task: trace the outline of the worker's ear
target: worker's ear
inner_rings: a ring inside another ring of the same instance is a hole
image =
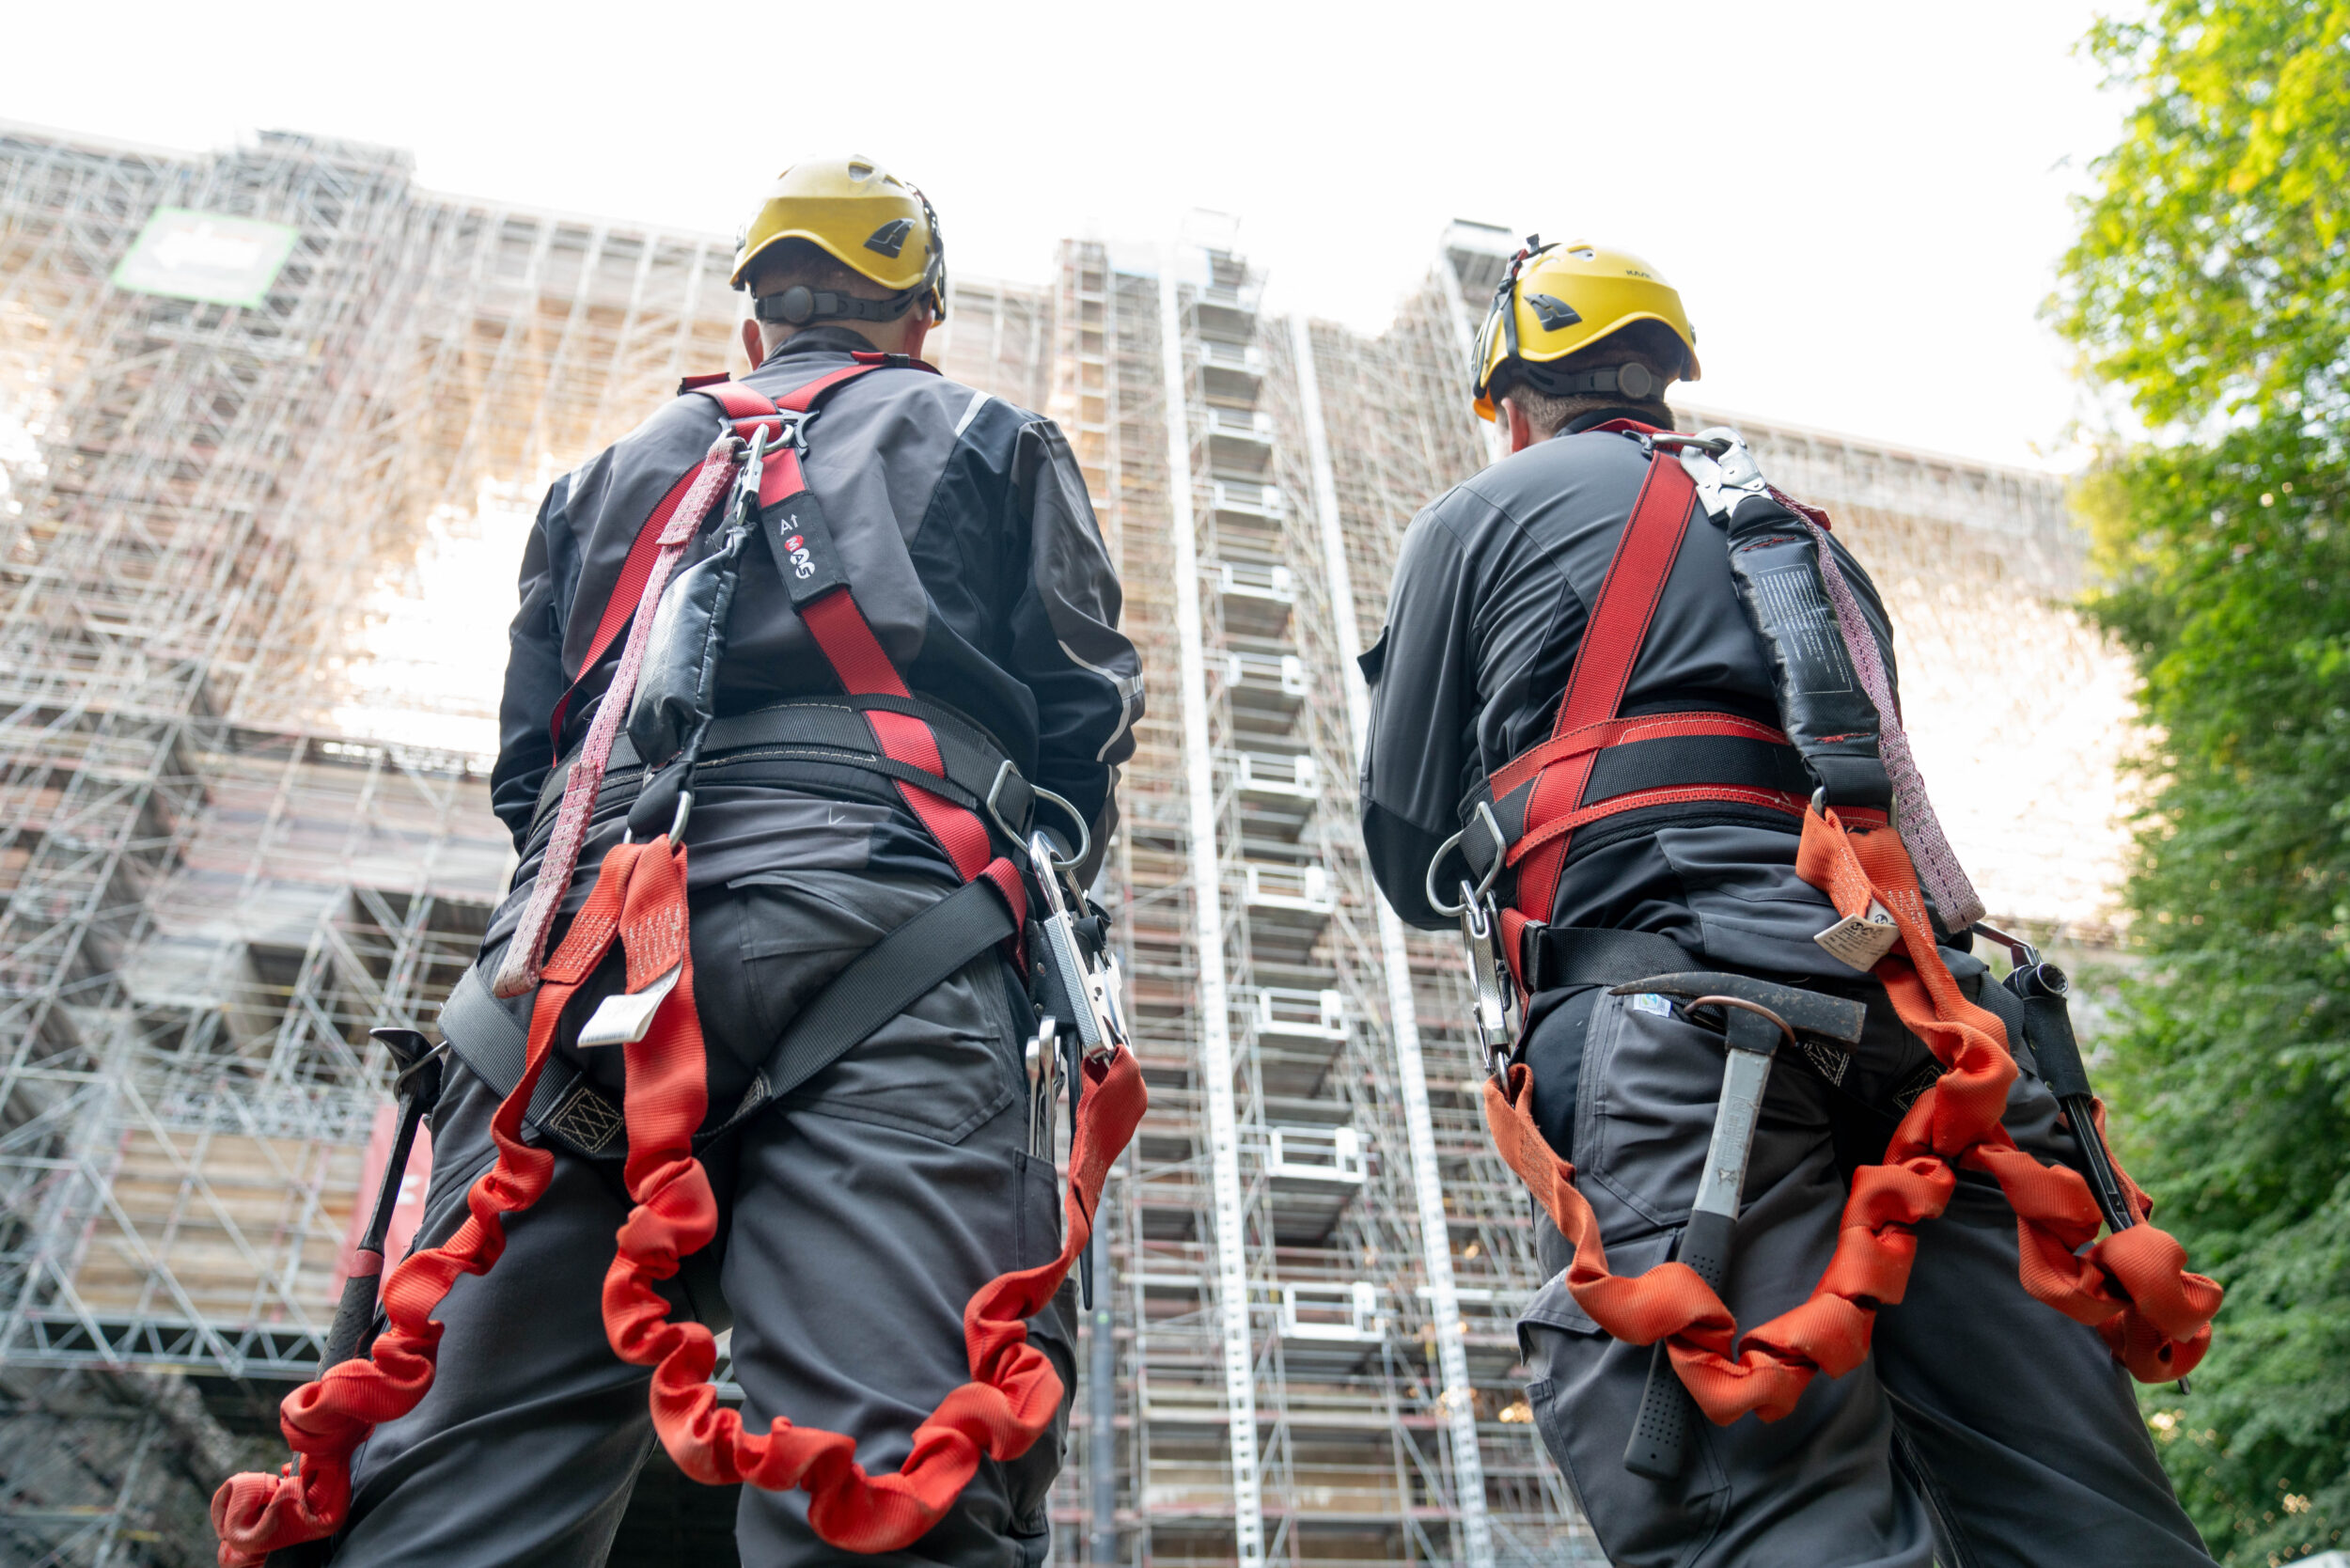
[[[903,319],[902,351],[917,359],[923,356],[928,333],[937,324],[936,306],[928,300],[913,308]]]
[[[741,324],[741,338],[744,349],[752,368],[757,369],[763,362],[765,345],[757,321],[745,319]]]
[[[1526,449],[1535,443],[1535,433],[1528,415],[1512,397],[1504,396],[1497,406],[1506,428],[1505,443],[1509,453],[1513,455]]]

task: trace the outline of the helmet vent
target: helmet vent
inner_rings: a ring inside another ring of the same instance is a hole
[[[1582,318],[1573,307],[1555,296],[1547,293],[1534,293],[1527,297],[1527,303],[1534,309],[1543,331],[1555,332],[1581,322]]]
[[[848,164],[847,172],[852,181],[862,182],[871,179],[878,171],[877,165],[863,160],[853,160]]]

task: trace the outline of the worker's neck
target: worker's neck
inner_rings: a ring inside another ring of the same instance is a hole
[[[740,346],[754,368],[765,364],[794,339],[807,334],[807,345],[901,354],[920,359],[933,317],[930,306],[923,304],[892,321],[861,323],[854,328],[842,321],[818,321],[796,327],[781,322],[765,322],[746,319],[740,323]]]
[[[790,348],[807,349],[860,350],[867,352],[895,352],[877,342],[869,333],[840,322],[823,322],[761,334],[764,345],[762,362]]]

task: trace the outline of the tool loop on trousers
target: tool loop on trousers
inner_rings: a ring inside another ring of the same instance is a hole
[[[1721,995],[1704,995],[1691,998],[1683,1004],[1684,1013],[1692,1012],[1700,1008],[1713,1007],[1741,1010],[1760,1016],[1776,1027],[1791,1049],[1800,1050],[1800,1044],[1794,1030],[1785,1019],[1768,1008],[1743,998]]]

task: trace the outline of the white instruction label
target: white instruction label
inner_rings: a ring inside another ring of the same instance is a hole
[[[1634,1011],[1654,1015],[1670,1017],[1672,1013],[1672,1002],[1668,998],[1659,995],[1645,993],[1634,995],[1630,999],[1630,1006]]]
[[[1869,970],[1890,950],[1899,939],[1899,929],[1888,910],[1873,899],[1865,916],[1846,917],[1812,938],[1827,954],[1858,970]]]

